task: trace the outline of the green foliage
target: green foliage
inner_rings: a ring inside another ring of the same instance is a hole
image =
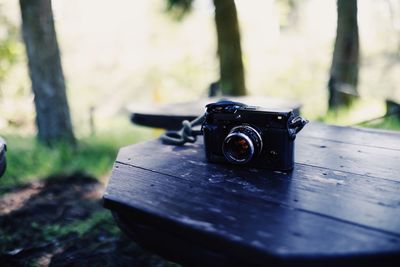
[[[104,209],[93,213],[87,218],[80,220],[75,220],[67,224],[61,224],[57,223],[53,224],[41,224],[34,222],[24,228],[12,233],[8,230],[0,229],[1,240],[0,243],[0,253],[9,248],[12,243],[18,244],[20,238],[23,238],[27,233],[26,228],[29,228],[29,238],[32,245],[39,245],[54,243],[67,237],[76,239],[81,238],[87,235],[95,236],[100,234],[101,231],[113,236],[117,236],[120,234],[120,230],[115,223],[110,211]],[[35,266],[32,262],[26,266]]]
[[[44,240],[48,242],[53,240],[57,238],[61,238],[69,234],[76,233],[80,238],[87,233],[94,230],[97,226],[101,224],[103,228],[107,228],[108,232],[114,235],[118,235],[119,230],[113,221],[111,214],[108,210],[101,210],[103,211],[96,212],[86,219],[82,220],[78,220],[66,225],[56,224],[51,224],[43,226],[36,223],[31,224],[32,228],[36,230],[41,232],[41,236]],[[109,227],[104,227],[106,223]]]
[[[381,129],[385,129],[392,130],[400,131],[400,115],[394,116],[395,115],[391,116],[368,122],[360,124],[360,126],[365,127]]]
[[[167,2],[167,6],[166,8],[167,12],[171,14],[176,20],[180,20],[182,19],[191,11],[193,0],[166,0]]]
[[[3,190],[16,185],[20,185],[33,180],[45,178],[50,175],[63,173],[67,174],[79,171],[82,171],[96,177],[100,177],[106,174],[111,168],[116,157],[119,148],[123,146],[143,140],[150,135],[148,131],[137,128],[131,131],[120,131],[118,128],[113,132],[104,131],[93,137],[80,138],[75,148],[63,143],[59,143],[50,148],[43,145],[36,140],[34,136],[25,136],[13,134],[2,136],[6,139],[8,148],[7,155],[7,170],[4,176],[0,180],[0,195]]]
[[[18,28],[13,24],[9,20],[2,12],[0,4],[0,81],[2,81],[10,69],[16,62],[20,54],[21,56],[21,45],[18,41]]]
[[[318,117],[317,120],[330,124],[333,124],[345,126],[354,126],[361,127],[376,128],[388,130],[400,130],[400,119],[398,115],[394,115],[387,117],[382,117],[385,113],[385,103],[382,101],[371,99],[359,99],[354,101],[352,105],[348,107],[342,107],[335,110],[330,110],[323,116]]]

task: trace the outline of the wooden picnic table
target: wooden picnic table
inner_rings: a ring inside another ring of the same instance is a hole
[[[220,97],[212,97],[210,98],[201,98],[195,101],[182,102],[171,104],[165,104],[145,105],[141,106],[137,104],[128,106],[128,110],[131,115],[131,121],[136,124],[146,126],[171,130],[181,129],[183,120],[187,120],[191,121],[204,113],[206,104],[217,102],[224,98]],[[291,100],[262,96],[251,96],[231,97],[231,96],[227,98],[232,101],[246,103],[247,105],[256,106],[267,107],[271,109],[292,109],[297,116],[300,113],[301,103]]]
[[[104,197],[104,205],[112,211],[121,228],[142,246],[178,263],[190,266],[376,266],[400,266],[400,134],[395,132],[358,128],[331,126],[319,123],[309,123],[296,138],[295,166],[292,172],[283,172],[210,163],[206,162],[201,137],[198,142],[180,147],[163,145],[158,139],[125,147],[119,151]]]

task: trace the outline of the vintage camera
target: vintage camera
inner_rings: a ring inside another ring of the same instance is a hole
[[[229,163],[276,170],[289,170],[293,168],[294,164],[294,142],[296,135],[305,125],[308,121],[294,115],[292,110],[280,111],[274,111],[259,107],[250,106],[240,103],[228,101],[214,103],[206,105],[205,119],[202,126],[203,131],[206,157],[210,162],[225,163]]]

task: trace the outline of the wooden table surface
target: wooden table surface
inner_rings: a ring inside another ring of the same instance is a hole
[[[295,166],[291,173],[208,163],[205,159],[202,140],[180,147],[164,145],[157,140],[142,143],[122,148],[117,157],[104,197],[104,205],[113,211],[122,228],[142,245],[172,260],[188,265],[209,266],[238,266],[263,265],[330,266],[357,265],[374,266],[381,264],[400,266],[400,134],[395,132],[331,126],[318,123],[311,123],[296,137]]]

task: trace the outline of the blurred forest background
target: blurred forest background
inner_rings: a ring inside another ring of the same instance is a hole
[[[53,11],[73,122],[77,136],[86,136],[89,131],[89,116],[91,107],[95,108],[96,127],[110,129],[117,116],[121,115],[125,106],[130,103],[150,104],[154,102],[170,102],[196,99],[205,94],[209,84],[219,79],[218,60],[216,53],[216,36],[214,22],[214,8],[211,0],[194,0],[191,11],[183,18],[166,12],[166,1],[159,0],[137,1],[133,2],[128,0],[104,1],[53,0]],[[317,119],[325,116],[327,109],[327,87],[336,31],[336,1],[302,0],[298,1],[284,0],[249,1],[236,0],[241,33],[243,59],[245,67],[248,94],[285,97],[300,100],[303,104],[303,115],[311,119]],[[400,99],[399,81],[400,77],[399,51],[400,43],[400,9],[398,1],[388,0],[378,1],[364,0],[358,2],[358,18],[360,41],[360,65],[359,92],[367,109],[354,118],[347,116],[335,122],[342,124],[352,124],[384,113],[383,100],[389,98]],[[1,117],[0,128],[3,133],[18,128],[27,134],[35,132],[34,121],[35,114],[25,54],[20,32],[21,19],[18,1],[0,0],[1,41],[0,104]]]
[[[28,59],[22,32],[21,6],[25,3],[27,11],[33,10],[28,1],[0,1],[0,133],[8,142],[8,171],[0,181],[0,208],[9,205],[7,198],[19,187],[35,188],[36,183],[51,175],[63,173],[68,176],[78,171],[86,184],[87,173],[104,183],[119,147],[158,136],[160,132],[135,126],[130,123],[127,106],[150,106],[155,103],[168,103],[192,100],[207,96],[209,84],[220,79],[220,63],[216,49],[220,46],[219,57],[226,51],[217,36],[214,8],[220,3],[227,2],[236,5],[242,57],[224,56],[240,62],[243,66],[247,94],[277,97],[296,100],[302,103],[302,113],[306,118],[341,125],[355,125],[400,130],[400,120],[394,116],[366,123],[361,123],[382,116],[386,113],[385,99],[400,102],[400,0],[363,1],[326,0],[237,0],[233,1],[207,0],[151,0],[141,1],[119,0],[52,0],[52,9],[73,130],[71,140],[76,138],[77,142],[60,142],[50,146],[37,141],[36,111],[28,65]],[[342,71],[344,67],[332,68],[338,21],[338,2],[350,12],[342,16],[345,24],[353,14],[353,28],[350,33],[358,32],[358,36],[350,36],[350,43],[357,46],[358,54],[347,57],[353,59],[358,74],[349,79],[347,91],[360,95],[346,105],[329,105],[329,88],[339,83],[329,75]],[[111,222],[111,217],[102,211],[82,217],[82,224],[51,224],[43,230],[31,225],[27,229],[36,233],[41,242],[77,232],[80,237],[101,221]],[[1,228],[0,233],[4,242],[0,242],[0,256],[19,254],[13,248],[22,246],[20,240],[10,235],[15,229]],[[238,90],[244,90],[244,81],[238,76],[234,84],[243,84]],[[349,7],[347,3],[357,3],[358,7]],[[31,24],[25,22],[24,31]],[[224,30],[218,34],[229,34]],[[3,210],[0,217],[8,213]],[[0,218],[0,225],[6,220]],[[44,52],[50,47],[42,47]],[[118,230],[114,227],[111,234]]]

